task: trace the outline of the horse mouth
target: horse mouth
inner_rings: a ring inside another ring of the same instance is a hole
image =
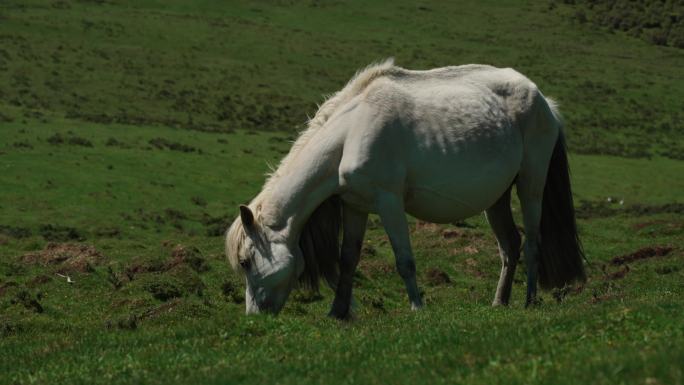
[[[282,308],[284,304],[279,306],[269,299],[261,301],[251,301],[246,303],[246,315],[257,314],[268,314],[277,315]]]

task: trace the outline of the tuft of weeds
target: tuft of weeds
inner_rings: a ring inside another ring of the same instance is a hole
[[[37,313],[43,313],[44,309],[39,300],[41,296],[40,293],[36,294],[32,294],[27,290],[20,290],[11,301],[12,304],[18,304],[23,306],[27,309],[33,311]]]

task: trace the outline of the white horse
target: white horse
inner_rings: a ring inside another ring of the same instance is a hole
[[[352,277],[358,262],[368,214],[377,213],[391,242],[399,275],[404,281],[412,309],[422,308],[405,212],[427,222],[452,223],[484,211],[499,244],[502,267],[493,305],[508,304],[521,241],[510,211],[511,185],[516,185],[524,220],[528,305],[535,301],[538,281],[544,289],[561,287],[584,278],[582,249],[577,236],[561,120],[553,101],[544,97],[532,81],[510,68],[502,69],[484,65],[466,65],[418,71],[399,68],[390,60],[359,71],[347,85],[324,103],[258,195],[246,206],[240,206],[240,215],[226,232],[226,254],[233,268],[244,275],[246,282],[246,313],[279,312],[297,281],[304,280],[315,288],[321,275],[336,292],[330,315],[340,318],[348,317],[352,295]],[[341,224],[343,233],[341,251],[338,242]]]

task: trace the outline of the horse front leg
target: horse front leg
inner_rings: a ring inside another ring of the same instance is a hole
[[[343,240],[341,249],[340,270],[340,274],[336,286],[335,295],[329,316],[341,319],[349,318],[352,301],[352,296],[353,276],[359,260],[361,248],[366,228],[368,213],[355,210],[347,205],[343,205]]]
[[[404,281],[411,306],[414,311],[424,306],[422,300],[416,281],[416,269],[411,247],[407,221],[402,200],[397,195],[388,193],[379,197],[377,204],[377,209],[384,228],[390,239],[395,257],[396,265],[399,274]]]

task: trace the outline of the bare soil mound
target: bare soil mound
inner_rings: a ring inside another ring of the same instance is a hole
[[[660,257],[668,255],[674,248],[667,246],[654,246],[652,247],[645,247],[638,250],[630,254],[615,257],[610,261],[614,265],[621,265],[639,260],[647,259],[649,258]]]
[[[192,246],[187,247],[179,244],[171,249],[169,258],[165,260],[161,259],[144,261],[136,261],[132,263],[125,269],[125,273],[129,280],[133,280],[137,274],[165,272],[172,270],[180,266],[187,266],[198,273],[207,272],[210,268],[200,250]]]
[[[427,281],[430,286],[438,286],[450,284],[452,282],[448,274],[442,270],[438,268],[433,267],[433,268],[428,269],[426,273],[426,277]]]
[[[26,254],[21,257],[22,262],[35,265],[50,266],[57,266],[59,272],[92,272],[94,266],[101,264],[105,261],[106,257],[91,245],[71,243],[48,243],[43,250]]]

